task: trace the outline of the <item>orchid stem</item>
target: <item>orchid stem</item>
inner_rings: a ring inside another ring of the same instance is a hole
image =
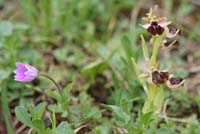
[[[60,87],[53,78],[48,75],[44,74],[39,74],[39,75],[44,77],[48,79],[52,82],[53,82],[54,86],[55,85],[59,92],[61,97],[62,97],[63,101],[64,99],[64,95],[63,97],[62,91]]]
[[[158,36],[160,37],[153,37],[153,50],[150,62],[151,67],[155,68],[157,63],[156,61],[160,46],[161,46],[162,42],[164,37],[162,36]]]

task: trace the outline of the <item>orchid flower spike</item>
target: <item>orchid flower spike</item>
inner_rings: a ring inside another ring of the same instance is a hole
[[[148,12],[147,16],[142,18],[146,23],[142,25],[141,23],[140,26],[141,26],[148,31],[151,35],[155,36],[156,35],[162,35],[166,30],[166,38],[174,38],[180,31],[179,29],[171,28],[169,26],[171,23],[171,21],[167,21],[167,18],[165,17],[159,17],[157,16],[158,12],[158,5],[155,5],[154,7],[150,9],[149,14]]]
[[[141,26],[147,30],[150,34],[155,35],[162,35],[162,34],[167,26],[171,24],[171,22],[169,21],[165,21],[168,19],[165,17],[159,17],[157,16],[158,12],[158,5],[155,5],[153,9],[152,7],[147,15],[147,17],[143,17],[142,19],[147,23],[139,26]]]
[[[20,62],[16,62],[16,68],[13,72],[15,73],[14,79],[17,81],[25,82],[29,82],[32,81],[38,77],[38,71],[39,73],[38,69],[37,69],[34,67],[28,64],[25,64]]]
[[[179,87],[184,84],[185,80],[183,78],[179,77],[173,77],[172,73],[170,76],[169,73],[166,71],[155,71],[151,73],[151,82],[154,84],[166,84],[169,88],[174,89]]]

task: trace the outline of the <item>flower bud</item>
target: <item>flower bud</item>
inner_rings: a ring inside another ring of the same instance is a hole
[[[21,62],[16,62],[16,68],[13,72],[15,73],[14,79],[17,81],[25,82],[29,82],[37,78],[38,74],[38,69],[37,69],[34,67],[28,64],[20,63]]]

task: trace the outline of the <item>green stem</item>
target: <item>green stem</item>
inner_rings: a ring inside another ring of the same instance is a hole
[[[48,79],[52,82],[53,82],[57,89],[58,89],[59,93],[62,98],[62,100],[63,100],[61,104],[63,109],[67,110],[69,119],[71,121],[70,115],[71,116],[70,110],[68,105],[66,109],[65,106],[66,108],[65,102],[64,95],[63,97],[62,91],[60,87],[53,78],[48,75],[44,74],[39,74],[39,75],[44,77]]]
[[[143,113],[147,113],[152,112],[155,120],[157,120],[158,114],[161,112],[165,97],[164,88],[162,86],[149,83],[149,88],[148,92],[147,96],[148,95],[145,101],[145,103],[142,111]]]
[[[3,80],[1,84],[1,100],[3,112],[3,116],[6,124],[6,129],[7,127],[8,134],[14,134],[14,132],[13,128],[11,124],[11,119],[9,107],[8,98],[7,94],[6,83],[7,83],[6,80]]]
[[[156,37],[154,35],[153,40],[153,45],[152,43],[153,47],[153,50],[150,62],[151,67],[156,67],[156,60],[159,50],[160,47],[163,40],[164,36],[160,36]]]
[[[62,92],[61,88],[60,87],[53,78],[48,75],[44,74],[39,74],[39,75],[44,77],[48,79],[52,82],[53,82],[53,83],[56,87],[58,89],[59,93],[63,100],[64,101],[65,100],[63,95]]]
[[[146,97],[145,101],[142,111],[144,113],[154,112],[154,102],[153,104],[154,100],[154,96],[156,93],[157,92],[155,86],[153,84],[149,84],[149,90],[148,88],[147,99]]]
[[[55,111],[54,113],[55,109],[54,108],[52,115],[52,134],[56,134],[56,120]]]

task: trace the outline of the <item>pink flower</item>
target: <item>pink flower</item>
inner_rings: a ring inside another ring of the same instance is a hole
[[[29,82],[37,78],[38,74],[38,69],[37,69],[34,67],[30,65],[18,62],[16,62],[16,68],[13,72],[15,73],[14,79],[17,81],[25,82]]]

